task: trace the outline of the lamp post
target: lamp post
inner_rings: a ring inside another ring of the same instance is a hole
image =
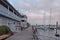
[[[58,20],[56,23],[56,31],[55,35],[56,37],[60,37],[60,36],[57,32],[58,28]]]
[[[58,21],[56,23],[56,35],[57,33]]]

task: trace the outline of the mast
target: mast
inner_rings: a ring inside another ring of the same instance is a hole
[[[51,25],[51,20],[52,8],[50,8],[50,12],[49,21],[49,28],[50,28],[52,24]]]

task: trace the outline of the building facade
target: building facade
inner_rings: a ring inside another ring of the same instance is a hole
[[[21,23],[20,24],[21,18],[21,16],[19,12],[10,4],[9,3],[7,0],[0,0],[0,25],[6,25],[10,28],[12,32],[19,32],[20,31],[20,27]]]
[[[22,15],[21,18],[21,27],[27,27],[27,16],[26,15]]]

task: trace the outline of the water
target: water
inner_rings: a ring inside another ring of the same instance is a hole
[[[56,37],[55,34],[56,34],[56,30],[54,29],[55,30],[50,30],[46,28],[37,28],[38,32],[37,30],[37,35],[39,40],[60,40],[60,37]],[[60,34],[60,30],[58,30],[58,34]]]

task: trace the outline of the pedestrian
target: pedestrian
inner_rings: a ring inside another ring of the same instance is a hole
[[[23,27],[21,27],[21,32],[23,29]]]

